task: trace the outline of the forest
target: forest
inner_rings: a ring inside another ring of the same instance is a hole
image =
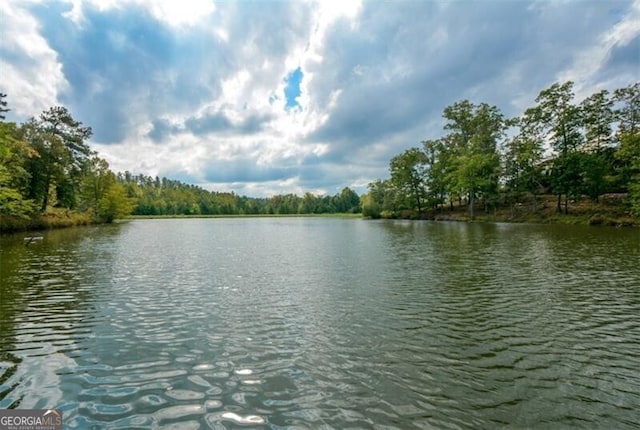
[[[6,231],[111,222],[129,215],[173,216],[182,215],[259,215],[284,214],[361,213],[360,196],[348,187],[335,195],[316,196],[310,192],[301,197],[293,194],[277,195],[267,198],[252,198],[229,193],[208,191],[200,187],[165,178],[134,175],[129,172],[115,173],[109,169],[108,163],[89,147],[88,141],[92,135],[92,130],[74,119],[65,107],[55,106],[21,124],[6,121],[5,113],[9,111],[6,94],[0,94],[0,231]]]
[[[598,91],[576,104],[573,81],[556,83],[541,91],[535,100],[535,104],[517,118],[506,118],[498,107],[483,103],[475,104],[465,99],[443,109],[444,135],[437,139],[422,141],[421,146],[411,148],[392,158],[389,164],[389,178],[369,183],[367,195],[362,196],[363,215],[369,217],[438,218],[438,214],[462,208],[467,212],[467,219],[474,219],[479,211],[487,212],[501,208],[527,207],[529,213],[539,212],[539,204],[552,194],[556,213],[568,215],[572,203],[585,198],[597,203],[604,195],[620,202],[627,215],[634,218],[640,216],[640,82],[610,92],[606,90]]]
[[[165,215],[279,215],[342,213],[361,213],[360,198],[356,192],[347,187],[343,188],[341,192],[335,195],[317,196],[311,193],[305,193],[303,197],[293,194],[277,195],[267,198],[248,197],[226,192],[211,192],[200,187],[165,178],[153,177],[142,175],[133,175],[129,172],[117,173],[117,181],[124,186],[127,196],[137,202],[132,214],[154,216]]]

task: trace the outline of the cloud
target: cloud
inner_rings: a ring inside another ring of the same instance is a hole
[[[187,34],[175,32],[140,9],[122,9],[116,8],[101,10],[88,3],[83,9],[82,27],[78,27],[63,18],[61,13],[52,15],[50,6],[36,8],[35,13],[41,17],[42,32],[60,57],[65,75],[73,84],[68,91],[60,95],[61,101],[75,112],[82,112],[82,121],[93,126],[96,142],[119,142],[132,133],[139,124],[157,117],[185,110],[220,93],[220,85],[214,72],[225,68],[224,57],[206,57],[206,52],[217,50],[217,41],[201,37],[204,30],[198,28]]]
[[[58,54],[50,45],[48,40],[41,35],[41,26],[37,19],[26,10],[10,2],[0,2],[0,16],[2,20],[2,41],[0,45],[0,70],[2,74],[2,82],[0,82],[0,91],[8,94],[8,100],[11,104],[12,111],[7,118],[11,119],[14,115],[20,118],[35,116],[49,107],[58,103],[58,95],[70,87],[63,73],[63,67],[59,60]]]
[[[558,75],[559,81],[572,80],[576,81],[576,92],[579,98],[583,98],[603,86],[608,85],[627,86],[630,82],[639,80],[640,48],[638,41],[640,37],[640,1],[631,3],[626,11],[621,13],[617,2],[610,5],[607,12],[610,17],[615,18],[619,15],[622,16],[611,27],[603,29],[594,39],[592,45],[576,52],[572,57],[572,64]],[[609,74],[616,66],[621,65],[620,60],[626,57],[631,60],[626,63],[625,67],[617,68],[615,75]],[[595,26],[603,17],[594,14],[591,18]],[[605,85],[603,78],[608,75],[608,81]]]
[[[158,21],[173,28],[188,27],[193,26],[201,22],[215,11],[215,4],[208,0],[190,0],[188,1],[176,0],[91,0],[87,1],[77,0],[70,0],[71,8],[62,15],[69,19],[78,26],[86,25],[85,7],[97,9],[101,12],[104,12],[115,9],[125,9],[131,7],[137,7],[143,9],[152,17]]]
[[[254,159],[234,159],[232,163],[228,162],[212,160],[207,166],[204,178],[207,182],[222,183],[249,182],[267,182],[280,181],[297,176],[298,172],[297,168],[290,166],[281,166],[257,165]]]
[[[348,185],[363,191],[369,181],[385,176],[390,157],[442,132],[442,109],[463,98],[497,105],[510,117],[532,105],[538,92],[557,81],[574,79],[579,98],[603,88],[611,90],[638,80],[638,45],[640,38],[640,0],[583,1],[449,2],[312,1],[237,2],[124,0],[10,1],[0,3],[0,14],[3,19],[0,66],[13,117],[19,121],[61,102],[81,121],[95,130],[92,145],[117,170],[180,178],[206,187],[255,195],[308,191],[333,193]]]
[[[166,119],[160,118],[154,119],[151,123],[151,128],[147,134],[155,143],[160,143],[181,134],[187,133],[195,136],[204,137],[212,134],[219,135],[249,135],[259,133],[272,120],[272,116],[265,114],[250,114],[237,121],[233,121],[222,112],[214,112],[196,117],[189,117],[178,123]]]

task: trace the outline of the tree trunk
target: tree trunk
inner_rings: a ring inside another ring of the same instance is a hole
[[[416,198],[416,202],[418,211],[418,215],[422,213],[422,204],[420,196],[420,192],[417,186],[414,186],[414,191]]]
[[[45,181],[44,193],[42,207],[41,206],[41,211],[42,213],[46,212],[46,209],[48,205],[50,186],[50,176],[51,175],[47,174]]]
[[[475,193],[471,192],[469,194],[469,207],[470,219],[473,220],[475,216],[474,209],[474,194]]]
[[[561,202],[562,202],[561,198],[561,194],[558,194],[557,207],[557,211],[558,213],[562,213],[562,209]]]
[[[568,195],[565,195],[564,213],[566,215],[568,215]]]

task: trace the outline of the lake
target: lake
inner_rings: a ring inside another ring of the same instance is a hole
[[[638,428],[640,405],[640,230],[536,225],[356,220],[333,218],[212,219],[138,220],[116,225],[44,232],[44,239],[25,246],[25,234],[0,237],[0,408],[60,408],[67,428],[314,428],[438,429],[521,428]]]

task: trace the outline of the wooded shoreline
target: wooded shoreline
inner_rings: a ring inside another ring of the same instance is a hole
[[[522,222],[622,226],[640,226],[640,82],[612,92],[601,90],[576,104],[571,83],[555,84],[539,93],[535,105],[516,118],[506,118],[497,106],[463,100],[444,108],[443,137],[421,142],[422,146],[409,148],[389,161],[389,178],[368,183],[368,192],[361,196],[347,186],[334,195],[318,195],[308,192],[301,196],[289,193],[267,197],[248,197],[229,192],[210,191],[199,186],[170,179],[110,170],[109,165],[87,144],[93,130],[74,119],[64,106],[53,107],[23,124],[5,122],[3,113],[8,111],[5,95],[0,93],[0,232],[37,230],[112,222],[132,215],[154,217],[331,216],[344,213],[367,218],[388,218],[504,222]]]
[[[556,224],[611,227],[640,228],[640,219],[627,213],[621,204],[594,203],[586,199],[573,203],[574,210],[569,214],[557,214],[553,205],[554,196],[539,200],[540,209],[536,214],[521,204],[514,207],[503,207],[489,211],[481,211],[471,220],[466,206],[454,206],[453,211],[449,208],[436,211],[428,211],[418,214],[411,211],[402,211],[384,216],[383,219],[402,219],[416,221],[475,222],[476,223],[517,223],[540,224]],[[34,219],[10,219],[0,216],[0,235],[24,232],[33,232],[64,228],[106,224],[92,219],[79,213],[54,214],[44,215]],[[223,219],[246,218],[326,218],[373,219],[358,213],[325,213],[323,214],[236,214],[214,215],[132,215],[117,221],[165,219]]]

